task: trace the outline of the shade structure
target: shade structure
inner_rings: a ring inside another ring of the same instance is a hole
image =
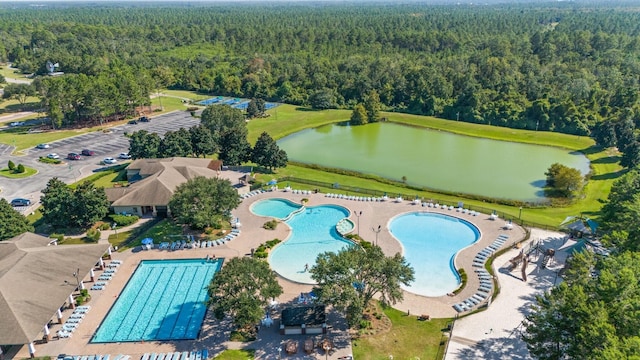
[[[148,237],[149,238],[145,238],[140,242],[144,245],[148,245],[153,244],[153,239]]]

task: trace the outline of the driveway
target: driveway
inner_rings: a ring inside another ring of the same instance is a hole
[[[106,133],[99,131],[84,134],[49,143],[50,149],[28,149],[23,151],[21,156],[12,155],[13,147],[5,144],[0,144],[0,164],[6,164],[10,159],[16,164],[20,163],[38,170],[38,174],[24,179],[14,179],[0,178],[0,197],[10,200],[17,197],[23,197],[31,200],[33,205],[30,209],[19,209],[26,213],[37,207],[41,192],[50,178],[56,177],[69,184],[90,175],[96,169],[103,167],[100,163],[105,157],[117,158],[120,152],[128,152],[129,140],[124,134],[140,130],[145,130],[163,135],[167,132],[190,127],[199,124],[199,118],[192,117],[188,112],[175,111],[153,117],[150,122],[133,125],[127,124],[111,127],[112,133]],[[84,149],[89,149],[95,152],[94,156],[89,157],[84,156],[79,160],[64,160],[63,164],[57,165],[39,163],[38,158],[54,152],[65,158],[68,153],[73,152],[79,153]]]

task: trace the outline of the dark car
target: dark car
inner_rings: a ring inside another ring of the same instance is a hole
[[[32,202],[28,199],[20,198],[16,198],[11,201],[11,205],[15,207],[20,206],[29,206],[31,203]]]
[[[85,149],[84,149],[81,151],[81,155],[88,156],[94,156],[95,154],[95,152],[91,150]]]
[[[139,118],[138,121],[143,122],[149,122],[150,120],[151,119],[145,116],[143,116]]]
[[[136,120],[130,120],[128,123],[128,124],[135,125],[139,122]]]
[[[70,153],[67,155],[67,159],[72,160],[80,160],[81,158],[81,156],[79,154],[75,153]]]

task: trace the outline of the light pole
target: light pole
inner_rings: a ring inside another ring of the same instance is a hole
[[[80,293],[81,288],[80,290],[79,270],[79,267],[73,274],[73,275],[76,279],[77,283],[77,289]]]
[[[520,206],[519,209],[519,220],[522,225],[521,217],[522,211],[522,206]]]
[[[381,231],[381,225],[378,225],[377,229],[374,227],[372,227],[372,231],[375,232],[376,235],[375,240],[375,245],[378,246],[378,235]]]
[[[117,229],[117,223],[114,222],[112,225],[112,230],[114,230],[116,237],[116,241],[118,240]]]
[[[359,213],[356,211],[355,210],[354,214],[357,218],[357,234],[359,238],[360,236],[359,230],[360,228],[359,220],[363,213],[361,210]]]

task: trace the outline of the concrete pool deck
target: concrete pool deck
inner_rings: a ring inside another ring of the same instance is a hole
[[[273,327],[260,329],[258,340],[247,344],[226,341],[232,328],[229,320],[217,321],[209,311],[205,318],[199,339],[193,340],[94,344],[88,343],[141,260],[158,259],[204,258],[208,255],[227,258],[247,255],[265,241],[277,238],[286,240],[291,228],[280,223],[275,230],[267,230],[261,227],[270,219],[251,214],[250,205],[255,201],[267,198],[284,198],[299,202],[304,198],[309,199],[307,206],[326,204],[340,205],[362,214],[358,219],[352,214],[350,218],[356,226],[353,233],[358,233],[358,224],[361,237],[370,242],[376,242],[376,235],[371,229],[382,225],[382,230],[377,237],[378,244],[388,256],[402,251],[402,247],[390,234],[387,226],[390,219],[399,214],[415,211],[425,211],[450,215],[464,219],[474,224],[480,229],[481,237],[476,243],[460,251],[456,259],[456,268],[462,268],[470,275],[474,274],[472,261],[478,251],[490,244],[501,234],[510,235],[503,247],[507,248],[522,240],[526,233],[517,225],[511,230],[504,230],[505,221],[501,219],[493,220],[486,214],[470,215],[452,210],[423,207],[408,201],[397,203],[390,200],[383,202],[366,202],[325,197],[325,194],[294,194],[290,192],[277,191],[262,193],[244,200],[232,214],[242,222],[241,235],[224,245],[212,248],[171,251],[149,250],[144,252],[137,249],[114,253],[114,258],[124,261],[104,291],[92,291],[91,309],[70,339],[56,339],[45,344],[36,345],[36,356],[46,355],[55,356],[61,353],[77,355],[102,354],[128,354],[135,360],[145,353],[180,352],[207,348],[211,357],[227,348],[240,348],[245,347],[257,350],[256,359],[277,359],[279,354],[278,350],[287,339],[302,341],[311,336],[299,335],[280,336],[277,327],[279,314],[274,314],[276,321]],[[452,317],[458,313],[451,306],[474,294],[479,286],[477,276],[469,276],[467,286],[457,296],[425,297],[406,292],[403,302],[393,305],[399,310],[408,311],[413,315],[427,314],[433,318]],[[351,344],[346,326],[340,314],[330,311],[329,318],[331,327],[328,336],[335,340],[336,351],[328,357],[334,359],[351,354]],[[310,291],[313,286],[296,283],[280,278],[285,293],[277,299],[281,304],[292,303],[300,293]],[[304,355],[301,346],[297,355],[285,357],[293,359],[319,359],[325,357],[324,352],[317,349],[312,355]],[[25,345],[15,356],[29,358],[28,350]],[[62,326],[56,324],[51,327],[52,336]],[[64,320],[70,315],[71,310],[65,310],[63,314]],[[512,307],[519,307],[523,304],[507,303]],[[502,283],[502,292],[508,292],[506,285]],[[472,322],[478,315],[467,318]],[[489,308],[499,310],[496,305]]]

